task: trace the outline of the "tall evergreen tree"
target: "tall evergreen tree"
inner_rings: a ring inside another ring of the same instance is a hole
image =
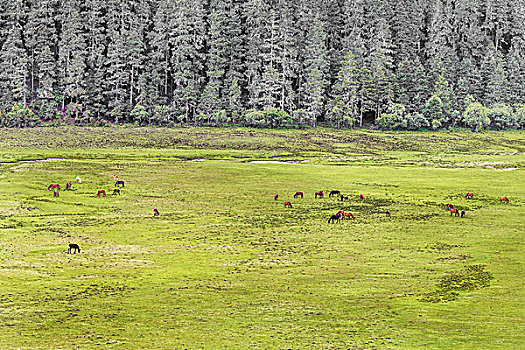
[[[26,49],[23,42],[23,25],[27,13],[27,9],[21,0],[16,0],[8,3],[7,7],[7,34],[0,53],[0,105],[5,109],[10,108],[13,103],[17,102],[21,102],[25,105],[29,100],[27,83],[30,75],[28,67],[28,58]]]
[[[60,17],[61,33],[59,40],[59,49],[58,56],[60,69],[58,73],[59,82],[58,83],[63,92],[63,107],[67,104],[72,103],[81,105],[86,95],[86,72],[87,48],[82,15],[80,11],[80,2],[75,0],[65,1],[61,4],[61,13]]]
[[[200,95],[200,92],[205,80],[204,72],[205,55],[204,51],[206,32],[204,5],[202,0],[195,1],[187,0],[176,0],[173,7],[170,24],[171,69],[172,70],[173,88],[172,105],[177,114],[181,114],[188,121],[192,118],[195,113]]]
[[[328,75],[329,69],[328,54],[326,44],[326,35],[323,24],[320,20],[317,14],[313,20],[312,26],[308,36],[308,41],[305,48],[305,57],[304,68],[306,79],[303,90],[304,105],[311,118],[319,120],[324,111],[325,93],[329,83]]]

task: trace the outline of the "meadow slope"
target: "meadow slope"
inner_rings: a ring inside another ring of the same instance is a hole
[[[350,349],[519,349],[525,347],[524,289],[525,176],[525,135],[521,132],[384,133],[373,131],[210,129],[63,128],[0,130],[0,349],[108,348],[113,349]],[[327,218],[339,210],[351,211],[357,220],[328,225]],[[350,199],[343,202],[334,197],[314,198],[314,192],[338,189]],[[126,183],[120,195],[112,195],[115,173]],[[467,212],[464,218],[449,216],[447,202]],[[53,182],[62,186],[58,199],[46,188]],[[81,254],[67,254],[68,243],[79,243]],[[306,193],[304,199],[292,198],[296,190]],[[106,189],[108,197],[96,197],[98,189]],[[499,203],[500,196],[508,196],[510,204]],[[463,198],[468,191],[475,193],[473,200]],[[63,190],[67,181],[74,182],[71,190]],[[284,208],[283,201],[291,201],[294,208]],[[161,216],[153,217],[153,208],[158,208]]]

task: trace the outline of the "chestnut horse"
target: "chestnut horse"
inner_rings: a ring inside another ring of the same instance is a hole
[[[464,198],[468,199],[472,199],[473,198],[473,194],[472,192],[468,192],[465,196]]]
[[[304,194],[302,193],[304,192],[297,192],[294,194],[294,198],[298,198],[300,196],[302,199]]]
[[[52,184],[48,187],[48,191],[51,189],[57,189],[59,190],[60,188],[59,184]]]
[[[106,197],[106,193],[105,190],[98,190],[97,197],[100,197],[100,195],[103,195],[103,197]]]
[[[364,195],[362,194],[359,195],[360,200],[364,200]]]
[[[292,208],[292,206],[291,202],[287,201],[284,202],[284,207],[287,207]]]
[[[324,191],[320,191],[315,193],[315,198],[319,197],[322,198],[324,197]]]
[[[509,199],[506,197],[500,197],[500,202],[506,202],[504,203],[509,204]]]
[[[58,190],[54,190],[53,195],[54,195],[54,199],[55,198],[59,197],[59,191]]]
[[[452,217],[452,215],[457,216],[458,216],[460,215],[458,210],[456,209],[450,209],[450,213]]]
[[[343,212],[343,216],[342,218],[344,219],[355,220],[355,218],[352,213],[348,212]]]

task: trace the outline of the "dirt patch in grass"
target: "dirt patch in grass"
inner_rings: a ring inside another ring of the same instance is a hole
[[[453,301],[459,296],[459,292],[466,291],[470,291],[490,286],[490,281],[494,278],[492,274],[485,270],[487,266],[480,264],[476,265],[470,265],[461,270],[452,271],[444,275],[437,284],[437,289],[436,291],[424,294],[419,301],[436,303],[443,302]]]
[[[441,242],[438,242],[427,245],[426,248],[429,252],[436,252],[449,251],[455,248],[464,247],[463,245],[451,244],[449,244]]]

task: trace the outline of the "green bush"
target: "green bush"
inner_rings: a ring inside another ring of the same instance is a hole
[[[468,106],[463,114],[463,119],[466,125],[476,132],[488,126],[491,122],[488,116],[488,109],[478,102],[474,102]]]
[[[423,128],[428,128],[430,125],[429,121],[425,118],[423,114],[416,112],[412,114],[407,116],[408,122],[408,129],[411,130],[415,130]]]
[[[495,127],[496,129],[501,130],[511,128],[515,128],[519,127],[518,115],[514,113],[512,107],[508,105],[504,104],[495,104],[492,108],[488,110],[488,115],[487,115],[491,122],[491,126]]]
[[[7,112],[5,110],[2,114],[2,119],[1,124],[5,127],[13,127],[17,128],[34,127],[39,125],[40,121],[37,115],[33,111],[32,109],[22,103],[17,103],[12,106],[11,110]]]
[[[275,128],[291,124],[292,120],[289,114],[279,109],[275,108],[271,108],[263,111],[249,110],[244,113],[242,119],[245,126],[261,128],[267,127],[271,128]]]
[[[406,112],[406,107],[401,104],[390,103],[387,108],[387,112],[382,114],[376,121],[378,125],[382,128],[391,130],[404,129],[408,129],[408,122],[409,116]]]

